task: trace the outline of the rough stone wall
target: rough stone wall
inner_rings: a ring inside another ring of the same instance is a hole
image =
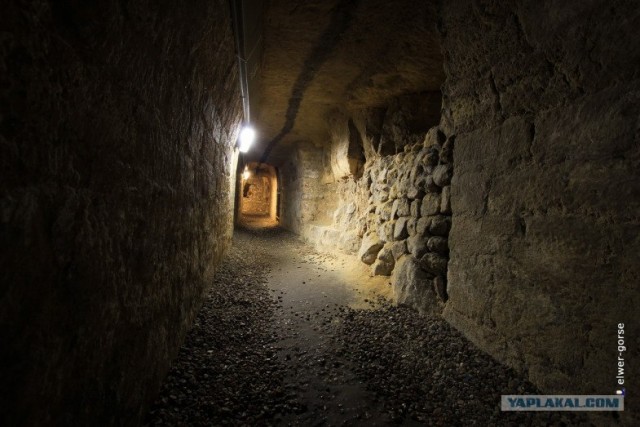
[[[311,225],[308,240],[322,249],[339,249],[352,254],[358,253],[367,232],[367,243],[376,248],[378,242],[390,244],[407,239],[402,231],[394,239],[393,232],[387,236],[384,231],[394,227],[395,220],[406,214],[400,208],[391,219],[391,207],[396,199],[406,199],[395,203],[405,205],[410,184],[420,186],[421,190],[410,194],[411,200],[422,199],[424,186],[428,175],[437,164],[439,151],[444,141],[444,135],[435,128],[429,136],[429,140],[425,142],[425,135],[431,127],[438,124],[441,100],[439,93],[429,92],[419,92],[390,99],[386,105],[350,112],[336,112],[329,117],[331,139],[329,148],[325,150],[325,170],[323,175],[334,185],[325,185],[321,190],[325,192],[324,201],[334,200],[334,203],[322,203],[333,209],[330,214],[331,222]],[[395,263],[393,259],[373,263],[370,253],[366,258],[372,269],[373,274],[390,275]],[[435,164],[423,164],[427,150],[435,150],[428,161],[435,160]],[[384,169],[389,167],[394,169],[389,175]],[[389,251],[382,251],[382,257],[386,256]],[[425,244],[429,236],[425,234]],[[388,209],[382,209],[388,203]]]
[[[337,182],[337,187],[327,187],[326,197],[338,201],[330,224],[313,225],[307,238],[321,249],[339,250],[358,255],[359,259],[371,266],[371,275],[390,275],[398,301],[412,305],[421,311],[440,313],[447,298],[446,288],[448,255],[447,237],[451,226],[450,184],[452,173],[454,135],[448,136],[436,125],[439,120],[440,97],[431,92],[406,95],[389,101],[389,105],[355,112],[352,117],[340,113],[331,117],[332,143],[327,155],[330,159],[328,171]],[[363,167],[353,168],[349,167],[358,157],[350,157],[348,148],[355,140],[360,146],[360,151],[367,157]]]
[[[448,296],[445,317],[484,349],[512,366],[528,371],[531,380],[549,392],[610,394],[616,390],[618,323],[624,323],[626,337],[640,336],[637,318],[640,244],[640,68],[640,21],[636,2],[618,1],[552,2],[527,1],[507,2],[469,1],[442,2],[441,30],[447,80],[444,89],[446,115],[443,121],[457,136],[451,199],[454,222],[451,230]],[[638,359],[638,347],[631,344],[623,355],[629,361]],[[638,376],[638,364],[626,365],[627,379]]]
[[[339,200],[332,226],[336,236],[333,246],[358,255],[361,261],[371,266],[371,275],[391,275],[395,294],[399,302],[410,304],[422,311],[440,312],[446,299],[446,279],[448,256],[447,237],[451,226],[450,183],[452,175],[452,149],[454,138],[447,138],[439,128],[434,127],[426,135],[412,134],[410,139],[424,139],[418,143],[404,145],[404,151],[394,155],[372,157],[366,164],[362,179],[353,178],[342,180],[338,187]]]
[[[0,355],[0,425],[136,425],[174,357],[232,233],[234,142],[241,111],[232,36],[227,1],[195,1],[188,8],[178,3],[35,1],[5,3],[0,18],[3,30],[0,40],[0,90],[3,108],[0,147]]]
[[[371,264],[372,275],[393,275],[394,294],[399,302],[411,304],[422,311],[439,312],[447,299],[446,288],[447,265],[449,252],[447,239],[451,225],[450,185],[453,167],[451,154],[454,137],[447,138],[439,128],[432,128],[421,143],[405,146],[404,152],[391,156],[381,157],[374,160],[365,173],[363,187],[368,189],[369,196],[364,221],[360,220],[358,226],[364,223],[364,233],[358,256],[364,263]]]

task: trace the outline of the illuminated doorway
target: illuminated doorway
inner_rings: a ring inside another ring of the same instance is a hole
[[[250,219],[254,220],[261,220],[273,223],[277,221],[277,201],[278,185],[276,172],[273,166],[266,164],[260,164],[252,162],[247,164],[243,171],[241,172],[239,194],[239,206],[240,220],[245,222]]]

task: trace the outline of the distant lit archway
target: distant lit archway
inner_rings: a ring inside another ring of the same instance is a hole
[[[244,222],[251,221],[263,221],[267,223],[273,224],[277,222],[277,205],[278,183],[276,169],[272,166],[264,163],[250,162],[240,172],[240,182],[238,198],[240,221]]]

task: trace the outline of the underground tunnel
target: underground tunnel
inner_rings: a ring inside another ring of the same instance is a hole
[[[317,425],[497,425],[640,425],[637,407],[640,257],[640,5],[634,0],[535,1],[223,0],[176,2],[41,0],[10,1],[2,6],[0,46],[1,137],[0,142],[0,426]],[[530,396],[552,396],[551,406],[537,402]]]

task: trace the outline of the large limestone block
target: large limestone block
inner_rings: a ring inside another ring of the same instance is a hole
[[[440,209],[440,195],[436,193],[430,193],[426,194],[422,200],[420,213],[422,217],[424,217],[438,214]]]
[[[406,241],[396,241],[398,242],[393,242],[391,249],[394,260],[397,260],[402,256],[407,253],[408,253]]]
[[[358,253],[358,258],[363,262],[369,265],[373,264],[376,259],[378,252],[383,248],[384,244],[380,239],[376,232],[370,232],[363,237],[359,252]]]
[[[443,187],[450,184],[453,174],[453,167],[449,164],[443,164],[435,167],[433,174],[433,179],[436,185]]]
[[[450,53],[448,102],[457,135],[453,154],[455,174],[451,188],[453,219],[446,319],[483,349],[509,365],[528,372],[529,379],[545,390],[570,390],[586,394],[612,386],[612,326],[638,302],[638,251],[631,245],[638,235],[638,124],[639,110],[636,62],[629,60],[628,43],[607,43],[616,40],[628,41],[631,28],[613,24],[626,14],[616,7],[616,16],[575,8],[575,4],[559,3],[561,9],[528,7],[518,13],[523,24],[510,29],[479,22],[476,8],[469,2],[461,12],[461,2],[443,2],[444,51]],[[539,52],[567,52],[551,62],[555,65],[549,72],[547,55],[526,55],[519,66],[494,67],[497,60],[521,49],[517,46],[535,46]],[[462,22],[472,25],[484,41],[471,47],[466,36],[452,37],[453,28],[459,28]],[[476,59],[493,71],[489,79],[478,74]],[[625,270],[619,261],[628,254],[635,258],[635,267]],[[603,35],[584,52],[579,47],[594,33]],[[503,1],[498,8],[513,13]],[[492,94],[498,108],[490,107]],[[637,420],[620,425],[640,425]],[[553,19],[563,13],[566,19]]]
[[[432,193],[436,193],[440,192],[440,187],[437,185],[435,183],[432,175],[429,175],[429,176],[425,178],[425,183],[424,188],[426,192]]]
[[[408,251],[412,254],[419,259],[428,252],[427,239],[426,237],[419,235],[415,235],[410,237],[406,240],[407,246]]]
[[[424,196],[425,192],[423,189],[418,187],[414,185],[410,185],[407,190],[406,193],[407,198],[411,199],[412,200],[416,199],[420,199]]]
[[[393,253],[393,243],[387,243],[379,252],[376,260],[372,266],[371,271],[372,275],[378,275],[389,276],[393,270],[395,263],[395,259]]]
[[[373,264],[372,263],[371,270],[371,276],[390,276],[393,270],[393,265],[378,259],[377,258]]]
[[[429,226],[429,231],[432,235],[443,236],[447,236],[451,227],[451,219],[452,218],[440,215],[438,215],[431,218],[431,222]]]
[[[432,252],[438,253],[439,254],[444,255],[448,254],[448,243],[446,238],[438,236],[433,236],[428,239],[427,244],[428,249]]]
[[[409,200],[406,198],[403,197],[396,199],[393,203],[391,214],[392,218],[390,219],[394,219],[397,217],[409,216],[411,211],[410,212],[410,207]]]
[[[439,275],[443,276],[446,275],[447,269],[447,264],[448,260],[444,257],[435,253],[428,252],[420,258],[420,263],[424,270],[431,274],[435,276]]]
[[[430,228],[433,217],[422,217],[417,220],[416,227],[416,234],[422,236],[423,236],[429,233],[429,228]]]
[[[407,223],[409,218],[407,217],[402,217],[397,220],[395,224],[393,236],[393,240],[402,240],[408,237]]]
[[[377,230],[379,238],[384,242],[389,242],[394,240],[393,238],[395,227],[396,221],[387,221],[378,226]]]
[[[377,259],[388,263],[393,264],[395,263],[395,259],[393,255],[393,249],[395,242],[387,242],[380,251],[377,256]]]
[[[377,209],[381,219],[385,221],[387,221],[391,219],[393,219],[392,212],[393,214],[393,207],[395,204],[395,202],[388,201],[380,205],[379,205]]]
[[[433,288],[432,277],[421,267],[419,262],[413,257],[409,255],[405,255],[397,261],[393,274],[392,283],[394,295],[398,303],[410,305],[423,314],[436,314],[441,312],[441,308]]]

